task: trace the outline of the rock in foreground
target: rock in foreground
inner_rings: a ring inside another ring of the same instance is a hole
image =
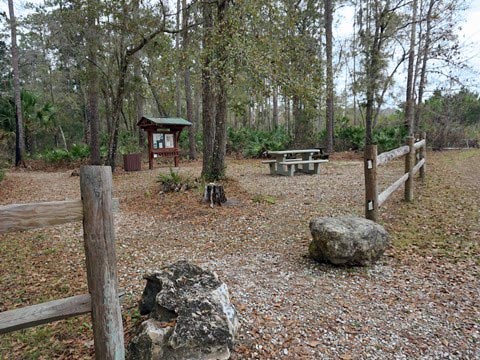
[[[380,225],[370,220],[352,216],[347,217],[329,218],[330,217],[315,218],[310,221],[310,229],[313,239],[309,247],[309,252],[311,257],[318,261],[330,263],[336,265],[364,266],[373,264],[379,259],[389,245],[389,236],[386,230]]]
[[[128,358],[132,360],[177,359],[220,360],[229,358],[238,325],[238,319],[234,308],[229,299],[227,286],[219,280],[216,274],[202,269],[185,261],[180,261],[157,272],[153,272],[143,276],[147,281],[140,305],[140,314],[145,315],[149,314],[150,318],[142,323],[137,335],[129,345]]]

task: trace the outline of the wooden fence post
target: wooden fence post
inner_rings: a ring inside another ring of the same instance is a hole
[[[112,206],[112,176],[110,167],[100,166],[82,166],[80,172],[80,183],[83,206],[83,223],[86,259],[88,286],[92,301],[92,314],[95,354],[96,359],[109,360],[125,358],[124,337],[120,305],[118,295],[118,289],[115,247],[114,240],[114,230]]]
[[[426,132],[423,132],[420,139],[425,140],[425,141],[424,145],[419,149],[419,160],[425,159],[425,161],[423,165],[420,169],[420,175],[419,173],[422,182],[424,182],[425,181],[426,165]]]
[[[378,211],[378,203],[377,180],[377,145],[366,145],[364,153],[364,163],[365,185],[366,196],[365,201],[365,217],[370,220],[377,221]]]
[[[413,189],[414,185],[413,178],[413,170],[415,163],[415,150],[414,146],[415,140],[413,136],[409,136],[407,139],[407,144],[409,147],[409,153],[405,157],[405,173],[409,174],[408,178],[405,183],[405,192],[404,196],[405,200],[409,202],[413,201]]]

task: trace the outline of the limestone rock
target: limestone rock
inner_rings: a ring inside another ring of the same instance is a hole
[[[309,247],[309,252],[311,257],[321,262],[327,262],[336,265],[346,265],[361,266],[370,265],[376,262],[381,256],[389,245],[389,236],[386,230],[380,225],[370,220],[352,216],[329,218],[327,217],[315,218],[310,221],[310,229],[313,239]]]
[[[143,323],[137,335],[129,345],[129,359],[147,360],[148,359],[229,359],[238,326],[238,319],[234,307],[230,302],[227,286],[219,280],[216,274],[202,269],[185,261],[180,261],[157,272],[148,273],[144,277],[147,281],[140,305],[140,311],[143,316],[149,314],[150,319]]]

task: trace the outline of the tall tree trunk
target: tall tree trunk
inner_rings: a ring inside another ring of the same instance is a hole
[[[409,136],[414,134],[414,86],[413,82],[414,74],[415,47],[416,43],[416,28],[417,10],[417,6],[418,0],[413,0],[412,5],[412,20],[410,36],[410,43],[408,60],[407,81],[406,91],[405,120],[405,125],[408,130]]]
[[[182,117],[181,94],[181,81],[182,65],[180,60],[177,66],[178,66],[175,78],[176,85],[175,86],[176,110],[176,117]],[[177,0],[176,26],[177,32],[175,36],[175,47],[177,58],[180,58],[180,20],[181,4],[181,0]]]
[[[98,95],[98,76],[96,68],[97,56],[96,58],[97,46],[97,38],[95,8],[96,1],[89,0],[87,6],[88,6],[87,21],[88,25],[86,30],[87,54],[88,58],[87,63],[87,113],[86,111],[87,122],[90,127],[89,135],[90,154],[90,163],[93,165],[100,165],[100,152],[99,129]]]
[[[199,130],[200,125],[201,127],[201,120],[202,98],[202,86],[201,82],[196,82],[193,87],[194,89],[194,114],[195,132],[196,134]]]
[[[162,105],[161,99],[160,99],[158,95],[158,91],[155,88],[151,80],[150,75],[145,72],[147,71],[143,71],[143,74],[146,80],[155,102],[157,109],[158,115],[161,117],[166,117],[167,113],[165,109]]]
[[[262,99],[260,99],[258,103],[257,110],[257,117],[258,121],[257,125],[257,129],[262,130],[269,130],[265,121],[264,110],[264,103]]]
[[[227,136],[227,95],[226,82],[220,75],[217,79],[218,93],[216,101],[215,126],[215,137],[213,157],[212,176],[212,180],[217,180],[224,177],[226,168],[225,163]]]
[[[333,9],[332,0],[324,0],[324,7],[326,46],[326,94],[326,131],[327,137],[326,142],[327,152],[332,153],[334,149],[334,94],[333,71],[333,34],[332,30],[333,22]]]
[[[272,112],[273,112],[272,118],[273,116],[273,125],[274,129],[277,129],[279,125],[279,119],[278,100],[278,88],[276,84],[274,84],[273,87],[273,93],[272,98],[273,108]]]
[[[270,112],[271,107],[270,102],[270,97],[266,96],[265,96],[263,100],[264,104],[263,106],[264,108],[264,114],[265,122],[267,126],[268,131],[272,131],[273,127],[274,129],[273,123],[271,119]]]
[[[101,89],[104,100],[105,112],[106,133],[109,134],[113,133],[113,127],[111,115],[112,111],[112,109],[111,94],[104,88]]]
[[[247,113],[247,120],[246,125],[248,125],[248,128],[252,129],[253,125],[253,117],[252,102],[253,104],[251,93],[249,96],[250,100],[247,106],[248,106]]]
[[[141,90],[143,86],[140,86],[134,94],[136,110],[136,120],[134,123],[134,127],[144,114],[144,106],[145,100]],[[142,150],[145,145],[145,131],[138,127],[137,132],[138,130],[138,144]],[[136,78],[139,79],[140,83],[141,84],[142,76],[141,78],[140,60],[138,56],[134,66],[134,73]]]
[[[110,134],[107,158],[104,165],[111,166],[113,172],[115,171],[118,142],[119,130],[120,124],[120,120],[122,113],[125,89],[125,85],[128,67],[129,63],[128,61],[129,57],[125,56],[121,56],[120,62],[119,77],[118,82],[113,99],[112,108],[112,114],[111,118],[112,128],[112,133]]]
[[[25,161],[25,133],[23,119],[21,97],[21,92],[19,74],[19,54],[17,44],[17,34],[16,21],[13,3],[13,0],[8,0],[9,13],[10,19],[11,41],[12,62],[13,74],[14,102],[15,106],[16,128],[16,147],[15,166],[25,166],[24,159]]]
[[[295,147],[302,147],[305,134],[304,119],[302,118],[302,114],[301,103],[298,95],[294,95],[292,101],[292,114],[294,125],[294,141]]]
[[[368,44],[365,50],[366,57],[365,61],[366,93],[365,119],[366,125],[365,140],[365,144],[369,145],[373,144],[373,131],[375,116],[375,96],[379,87],[378,80],[380,76],[381,67],[380,63],[381,59],[382,43],[382,23],[381,19],[383,12],[383,10],[379,8],[379,4],[375,3],[374,9],[368,9],[367,16],[374,16],[374,25],[371,24],[370,19],[367,19],[366,24],[366,29],[363,36],[365,37],[364,42]],[[373,15],[368,13],[369,11],[373,11]],[[372,34],[372,26],[374,26],[374,30]]]
[[[284,95],[285,111],[285,118],[287,133],[290,134],[292,133],[291,124],[291,111],[290,100],[288,96],[286,95]]]
[[[133,56],[135,57],[134,65],[134,76],[138,84],[137,90],[135,92],[134,97],[136,118],[133,125],[135,127],[137,122],[143,117],[144,113],[144,109],[145,99],[143,95],[143,81],[141,67],[141,53],[139,52]],[[138,136],[138,143],[139,147],[143,150],[145,143],[145,131],[137,126]],[[133,6],[135,13],[139,14],[140,4],[140,0],[136,0],[133,2]]]
[[[218,60],[216,79],[217,89],[215,119],[215,134],[213,158],[212,165],[211,180],[217,180],[224,177],[226,168],[225,163],[227,136],[227,73],[225,68],[227,59],[227,52],[226,45],[228,41],[228,30],[226,20],[228,4],[228,0],[222,0],[217,3],[218,33],[223,35],[221,40],[215,46],[215,55]]]
[[[432,29],[432,14],[433,10],[436,0],[430,0],[428,10],[426,16],[426,28],[425,33],[424,46],[422,50],[422,64],[420,73],[420,77],[418,89],[417,108],[415,114],[415,127],[418,128],[421,120],[423,107],[423,97],[426,81],[426,77],[427,63],[430,51],[430,40]]]
[[[352,49],[353,67],[352,82],[353,107],[353,124],[354,126],[358,125],[357,97],[357,73],[356,75],[357,69],[357,32],[356,34],[357,28],[357,0],[355,0],[354,5],[354,12],[353,33],[352,40],[353,44]]]
[[[212,55],[210,49],[212,45],[213,19],[213,14],[212,5],[206,1],[203,5],[203,18],[204,24],[203,45],[203,49],[206,49],[204,55],[202,71],[202,111],[203,133],[203,153],[202,176],[206,179],[211,179],[213,168],[213,155],[215,135],[215,113],[213,76],[211,67],[212,61]]]
[[[193,109],[192,90],[190,72],[190,62],[188,58],[189,44],[189,38],[188,25],[189,13],[186,0],[182,0],[182,32],[183,38],[182,51],[183,55],[182,59],[184,63],[184,75],[185,95],[187,115],[187,119],[193,124],[188,128],[189,142],[189,158],[192,160],[196,159],[196,140],[195,136],[196,132],[196,122],[193,115]]]
[[[119,58],[118,80],[117,85],[114,91],[112,105],[112,116],[111,120],[112,126],[112,131],[109,135],[109,142],[107,158],[105,163],[112,167],[112,172],[115,171],[115,163],[117,152],[120,122],[122,114],[125,92],[125,88],[128,70],[132,57],[140,51],[159,34],[165,30],[164,28],[159,28],[143,38],[139,43],[129,46],[125,46],[125,40],[126,36],[121,36],[119,47],[120,51]],[[124,19],[126,19],[129,10],[124,2],[123,12]]]
[[[84,142],[90,146],[91,142],[91,129],[89,111],[89,89],[88,78],[86,81],[86,91],[83,95],[83,113]],[[87,61],[90,59],[87,54]],[[86,77],[90,76],[87,72]],[[86,65],[86,69],[88,69],[88,65]]]

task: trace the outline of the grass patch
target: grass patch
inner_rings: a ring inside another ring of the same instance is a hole
[[[13,354],[22,354],[22,359],[30,360],[60,358],[72,358],[72,350],[75,346],[75,358],[90,358],[90,350],[87,345],[93,338],[93,334],[91,330],[91,326],[82,326],[82,323],[87,324],[92,324],[88,315],[78,317],[17,331],[0,336],[0,359],[14,359]]]
[[[174,171],[171,167],[170,170],[167,174],[160,173],[157,178],[157,182],[160,183],[162,191],[165,193],[170,192],[186,191],[193,188],[195,188],[199,185],[194,180],[188,177],[181,175]]]
[[[480,151],[456,151],[445,153],[431,153],[430,158],[434,160],[427,168],[427,180],[423,186],[418,180],[415,185],[415,201],[411,203],[401,203],[395,212],[393,221],[385,224],[392,234],[394,247],[402,252],[412,251],[421,255],[445,258],[451,261],[461,261],[472,260],[480,265],[480,241],[478,237],[480,214],[478,210],[478,188],[472,180],[480,176],[478,169],[472,169],[472,163],[480,163]]]
[[[270,195],[256,194],[252,199],[253,202],[256,203],[269,204],[271,205],[276,204],[276,200],[277,201],[275,197]]]

